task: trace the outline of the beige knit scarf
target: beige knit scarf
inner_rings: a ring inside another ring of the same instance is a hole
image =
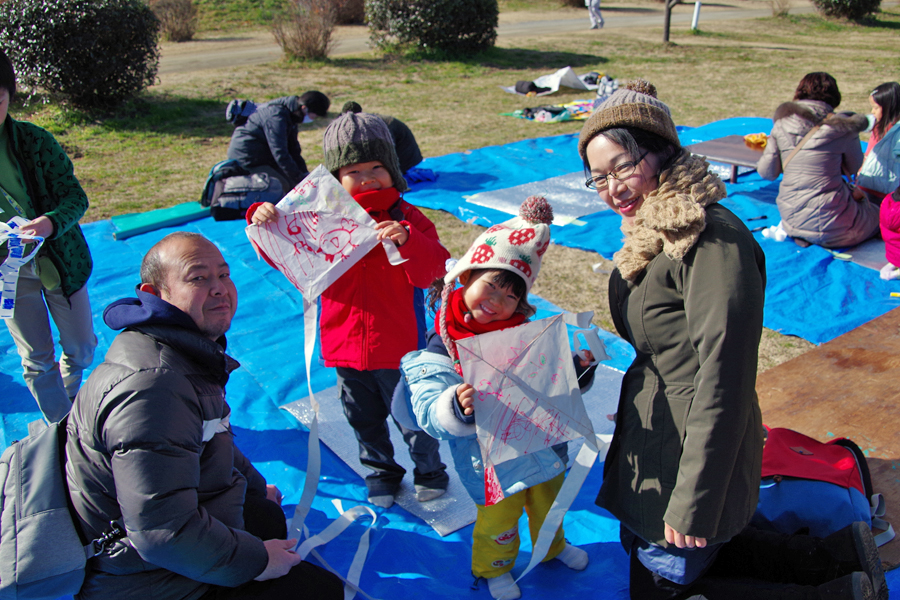
[[[623,224],[621,229],[625,235],[623,248],[614,255],[614,261],[624,280],[633,281],[659,253],[664,251],[669,258],[680,261],[694,245],[705,227],[705,207],[717,202],[726,196],[726,187],[716,174],[709,172],[709,164],[701,157],[683,151],[671,167],[660,174],[658,188],[645,198],[632,225]]]

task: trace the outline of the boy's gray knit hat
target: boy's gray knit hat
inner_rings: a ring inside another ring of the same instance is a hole
[[[632,127],[653,133],[669,141],[677,148],[681,147],[679,137],[668,106],[657,98],[657,91],[654,85],[642,79],[636,79],[628,82],[625,86],[621,87],[599,106],[594,111],[584,126],[580,134],[578,150],[581,157],[586,163],[586,148],[589,142],[601,132],[615,127]]]
[[[345,112],[329,124],[324,133],[323,146],[325,167],[337,178],[339,170],[343,167],[354,164],[375,161],[380,161],[387,169],[393,181],[393,186],[401,193],[409,188],[401,173],[393,139],[387,126],[380,117],[367,113]]]

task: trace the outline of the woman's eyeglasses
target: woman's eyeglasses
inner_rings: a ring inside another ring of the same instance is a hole
[[[591,177],[585,181],[585,185],[588,189],[602,191],[608,187],[608,179],[611,177],[619,181],[623,181],[632,175],[643,159],[647,156],[648,152],[644,152],[636,161],[631,161],[625,162],[617,166],[609,173],[605,175],[599,175]]]

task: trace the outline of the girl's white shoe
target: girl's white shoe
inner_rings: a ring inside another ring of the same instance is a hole
[[[489,590],[492,597],[496,600],[515,600],[521,597],[521,592],[511,574],[507,572],[497,577],[487,579]]]
[[[571,569],[580,571],[585,569],[588,565],[589,559],[587,552],[579,548],[567,543],[563,551],[555,557]]]

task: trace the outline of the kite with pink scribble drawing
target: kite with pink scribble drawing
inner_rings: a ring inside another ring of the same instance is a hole
[[[275,222],[247,226],[246,232],[251,241],[291,282],[310,302],[316,298],[360,259],[380,243],[377,239],[376,223],[321,164],[277,204],[279,217]]]
[[[464,381],[471,383],[476,390],[474,409],[477,435],[486,469],[486,490],[496,496],[497,492],[489,477],[494,465],[564,442],[594,435],[592,424],[585,410],[573,364],[568,335],[561,314],[512,328],[457,340]]]

